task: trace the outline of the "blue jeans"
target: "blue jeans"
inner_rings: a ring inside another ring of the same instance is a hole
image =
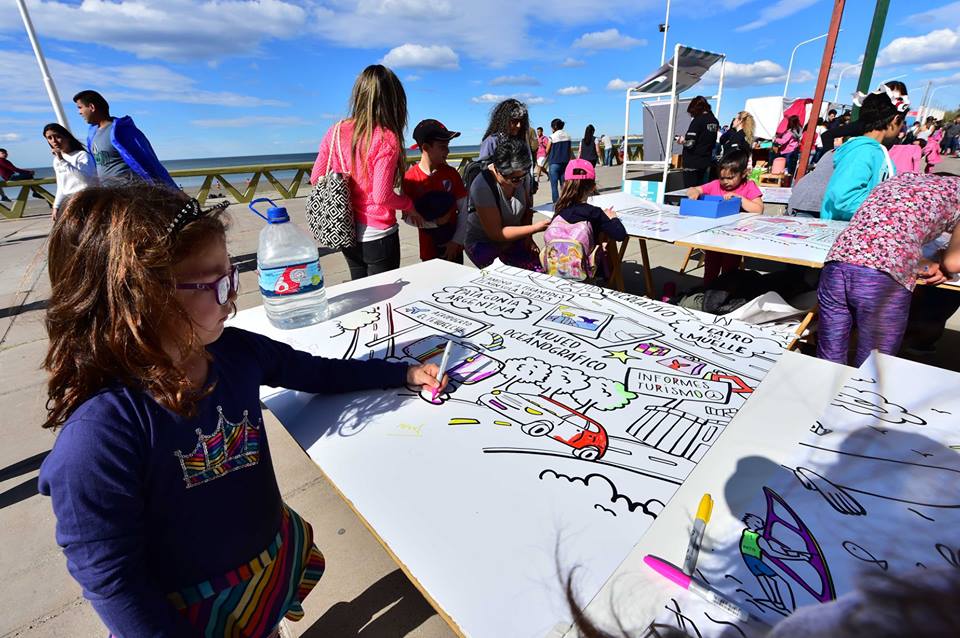
[[[613,166],[613,148],[606,148],[605,152],[604,165],[607,166]]]
[[[551,187],[552,201],[555,202],[559,199],[559,188],[564,182],[564,172],[566,167],[566,163],[561,164],[551,163],[549,166],[549,178]]]

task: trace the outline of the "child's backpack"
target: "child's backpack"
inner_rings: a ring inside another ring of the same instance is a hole
[[[569,223],[556,214],[544,234],[544,248],[542,252],[542,265],[548,274],[571,280],[582,281],[593,277],[596,273],[596,266],[594,262],[594,255],[597,248],[591,223],[586,221]]]

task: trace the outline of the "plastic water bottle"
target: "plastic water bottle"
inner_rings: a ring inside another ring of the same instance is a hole
[[[250,209],[269,223],[260,231],[257,255],[259,285],[267,317],[274,326],[283,329],[299,328],[326,320],[328,313],[328,305],[318,250],[313,238],[291,222],[286,208],[276,206],[269,198],[259,198],[250,203]],[[256,204],[267,201],[270,205],[265,216],[256,209]]]

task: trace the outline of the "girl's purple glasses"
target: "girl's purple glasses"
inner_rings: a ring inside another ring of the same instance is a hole
[[[211,290],[215,292],[216,299],[219,305],[223,305],[227,303],[231,294],[237,292],[239,288],[239,270],[237,266],[233,266],[229,274],[223,276],[210,283],[180,283],[176,284],[176,289],[181,290]]]

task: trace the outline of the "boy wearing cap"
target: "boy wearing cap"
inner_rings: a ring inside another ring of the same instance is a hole
[[[445,162],[449,154],[449,140],[460,136],[460,132],[450,131],[440,122],[434,119],[425,119],[414,128],[413,136],[421,152],[420,161],[407,170],[402,181],[402,191],[413,200],[415,209],[426,222],[419,229],[420,256],[423,261],[439,258],[462,264],[463,239],[468,193],[459,172]]]

